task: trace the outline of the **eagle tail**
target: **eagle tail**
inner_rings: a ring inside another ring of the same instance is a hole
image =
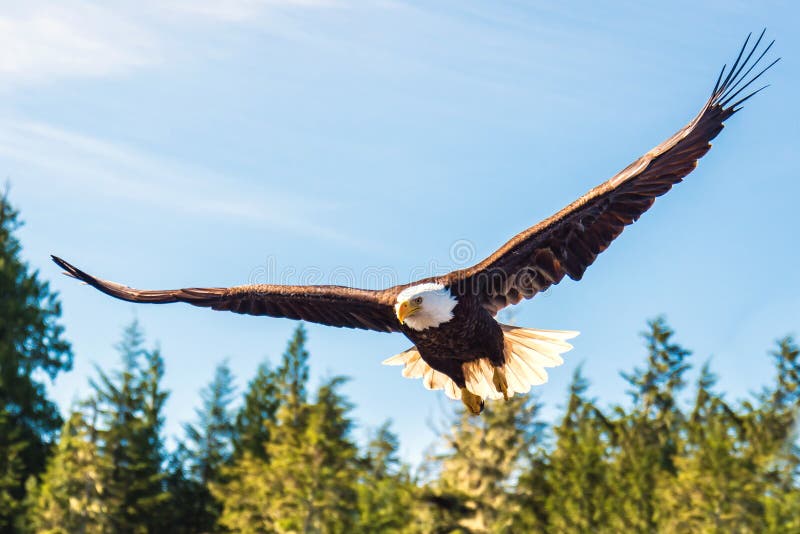
[[[508,392],[509,397],[516,393],[524,394],[529,392],[531,387],[546,383],[548,379],[546,368],[561,365],[563,361],[562,354],[572,349],[572,345],[566,341],[578,335],[577,331],[546,330],[525,328],[500,324],[504,337],[505,375],[508,385]],[[486,357],[464,364],[467,389],[484,398],[493,399],[503,399],[503,394],[494,387],[492,379],[494,370]]]
[[[438,390],[443,389],[446,395],[453,400],[459,400],[461,396],[460,388],[445,374],[435,370],[421,358],[419,351],[414,346],[381,362],[385,365],[404,365],[402,375],[409,379],[422,378],[424,386],[429,390]]]
[[[566,331],[531,329],[501,324],[504,337],[505,364],[504,369],[508,385],[509,397],[516,393],[527,393],[532,386],[544,384],[548,379],[546,368],[561,365],[564,361],[560,355],[574,348],[566,341],[578,335],[578,331]],[[407,378],[422,378],[426,389],[433,390],[443,389],[446,395],[455,400],[460,399],[461,392],[454,382],[447,376],[433,369],[424,361],[416,348],[413,347],[383,361],[383,365],[404,365],[402,375]],[[492,379],[494,370],[487,357],[463,363],[467,389],[485,399],[500,399],[504,396],[494,388]]]

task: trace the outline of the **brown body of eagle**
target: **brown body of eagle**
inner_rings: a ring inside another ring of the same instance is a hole
[[[739,109],[740,104],[758,92],[750,87],[777,59],[759,70],[755,70],[773,43],[757,53],[764,31],[749,49],[749,35],[731,68],[723,68],[710,97],[695,118],[681,130],[615,175],[554,215],[516,235],[485,260],[469,268],[382,290],[367,290],[336,286],[249,285],[227,288],[190,288],[171,290],[139,290],[91,276],[57,257],[52,259],[68,273],[107,294],[126,301],[148,303],[182,303],[245,314],[288,318],[335,326],[404,333],[415,346],[387,362],[405,365],[404,376],[421,377],[428,389],[443,389],[452,398],[462,398],[473,413],[479,413],[485,397],[524,391],[532,384],[542,383],[547,377],[541,368],[560,363],[559,353],[571,347],[563,341],[573,333],[517,329],[499,324],[493,317],[500,309],[534,295],[561,281],[566,276],[578,281],[594,261],[624,229],[650,208],[656,197],[664,194],[693,170],[723,126],[723,122]],[[448,313],[442,318],[415,326],[405,316],[424,307],[423,298],[451,298],[453,305],[435,313]]]

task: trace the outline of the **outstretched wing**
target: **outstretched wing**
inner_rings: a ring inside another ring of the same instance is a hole
[[[653,203],[656,197],[663,195],[695,168],[698,160],[710,149],[710,142],[723,129],[723,122],[737,111],[742,103],[764,87],[739,98],[777,59],[752,76],[749,75],[761,61],[774,42],[770,43],[758,56],[754,55],[763,38],[763,31],[748,52],[749,35],[731,69],[723,67],[711,96],[697,116],[677,133],[634,162],[608,181],[597,187],[549,218],[515,236],[489,257],[473,267],[450,273],[441,281],[461,292],[471,292],[479,297],[484,307],[494,313],[506,306],[531,297],[557,283],[566,275],[575,280],[580,280],[585,271],[622,231],[624,227],[636,221]]]
[[[374,291],[335,286],[248,285],[226,288],[189,288],[169,290],[140,290],[91,276],[58,257],[52,256],[53,261],[64,269],[65,273],[82,281],[109,295],[130,302],[157,304],[183,302],[198,306],[244,314],[287,318],[307,321],[332,326],[367,329],[388,332],[399,331],[400,327],[393,309],[393,294],[387,291]]]

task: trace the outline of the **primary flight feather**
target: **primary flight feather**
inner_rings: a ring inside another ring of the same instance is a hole
[[[524,393],[547,380],[546,368],[562,364],[561,354],[572,348],[567,341],[578,332],[529,329],[500,324],[494,317],[500,309],[534,295],[561,281],[565,275],[579,281],[588,267],[628,225],[634,222],[662,195],[692,171],[722,128],[724,121],[739,110],[741,104],[764,87],[754,90],[752,84],[778,60],[759,67],[774,41],[760,50],[764,31],[749,48],[749,35],[731,67],[722,69],[709,99],[698,113],[684,128],[615,175],[554,215],[516,235],[485,260],[469,268],[382,290],[368,290],[337,286],[246,285],[228,288],[188,288],[172,290],[139,290],[95,277],[54,256],[53,260],[69,274],[107,294],[126,301],[158,304],[177,302],[245,314],[288,318],[335,326],[404,333],[415,346],[383,362],[389,365],[403,365],[403,376],[422,379],[426,389],[442,389],[450,398],[460,399],[471,413],[480,414],[486,398],[507,398],[515,393]]]

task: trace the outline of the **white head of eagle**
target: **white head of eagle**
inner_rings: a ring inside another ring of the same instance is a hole
[[[429,328],[435,328],[453,318],[453,310],[457,304],[457,300],[444,285],[436,283],[425,283],[406,288],[398,294],[395,306],[395,312],[401,324],[407,324],[410,328],[420,331]]]

